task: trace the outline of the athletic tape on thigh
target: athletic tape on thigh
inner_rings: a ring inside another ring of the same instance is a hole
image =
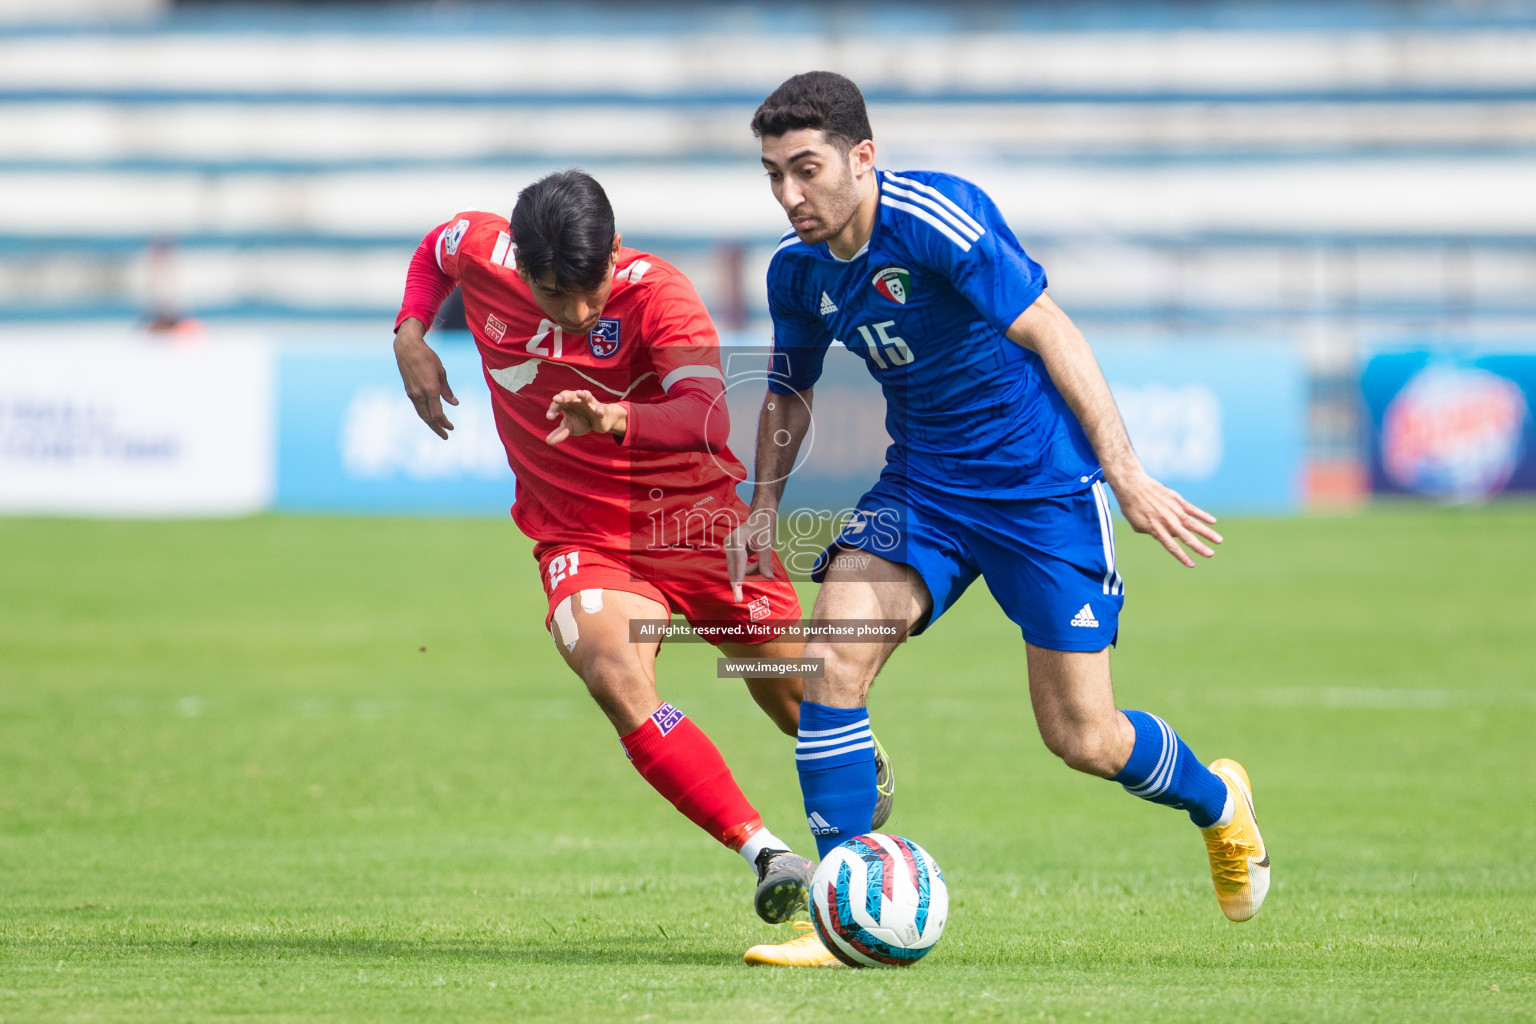
[[[572,599],[569,594],[557,605],[553,618],[557,642],[563,643],[568,652],[572,652],[577,644],[579,637],[579,633],[572,609]]]

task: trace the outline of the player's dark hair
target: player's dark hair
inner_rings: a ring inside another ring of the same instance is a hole
[[[550,271],[558,289],[590,289],[599,285],[607,273],[616,230],[612,206],[601,185],[590,175],[576,168],[547,175],[522,189],[509,221],[516,246],[518,265],[536,279]]]
[[[863,96],[854,82],[841,75],[826,71],[813,71],[797,75],[785,81],[764,100],[752,118],[751,127],[755,137],[780,136],[798,129],[818,129],[823,131],[828,141],[845,153],[863,140],[872,140],[872,132]]]

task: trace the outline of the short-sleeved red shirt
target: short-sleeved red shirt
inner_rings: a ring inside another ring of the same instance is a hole
[[[687,546],[715,547],[746,511],[734,488],[746,471],[732,452],[670,452],[639,450],[619,443],[610,435],[588,433],[551,446],[543,440],[555,424],[544,417],[554,394],[565,389],[588,389],[602,402],[660,403],[676,381],[691,377],[721,379],[718,336],[702,302],[686,276],[659,257],[623,247],[619,252],[611,296],[591,334],[570,336],[548,319],[518,273],[507,219],[485,212],[461,212],[435,232],[435,254],[439,268],[461,286],[467,322],[478,346],[492,397],[496,424],[517,482],[512,516],[529,538],[546,543],[576,542],[627,550]],[[727,415],[721,402],[714,414]]]

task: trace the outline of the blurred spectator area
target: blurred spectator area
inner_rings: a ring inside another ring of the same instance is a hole
[[[1437,325],[1456,330],[1536,323],[1536,21],[1430,23],[1359,19],[1303,29],[1256,25],[1193,31],[1098,5],[1095,27],[1033,27],[1022,14],[943,18],[896,6],[896,16],[791,8],[787,19],[725,6],[647,21],[630,8],[606,14],[621,31],[603,32],[603,8],[543,6],[460,19],[347,4],[325,17],[297,17],[291,9],[221,11],[198,5],[140,26],[68,29],[0,28],[0,311],[7,321],[136,317],[167,304],[213,322],[231,318],[384,321],[396,307],[405,261],[423,232],[463,207],[509,212],[518,188],[543,172],[575,164],[592,170],[611,192],[627,242],[660,253],[685,269],[727,326],[756,325],[766,314],[760,275],[785,223],[762,178],[747,122],[758,100],[789,72],[823,66],[845,71],[867,90],[882,166],[955,169],[988,187],[1049,273],[1057,300],[1090,327],[1331,331]]]
[[[66,320],[141,322],[170,310],[214,325],[319,322],[388,331],[410,253],[425,231],[466,207],[509,213],[519,187],[547,171],[575,165],[589,169],[608,187],[627,243],[662,254],[690,274],[723,327],[759,341],[767,336],[763,270],[786,222],[771,198],[747,124],[756,103],[787,75],[814,67],[842,70],[867,91],[882,167],[956,170],[987,187],[1050,276],[1054,295],[1091,335],[1285,337],[1304,345],[1313,372],[1312,451],[1318,463],[1339,462],[1343,490],[1354,487],[1354,366],[1361,341],[1379,337],[1536,337],[1536,10],[1528,4],[1096,4],[1037,6],[464,5],[241,7],[191,3],[137,22],[52,28],[0,23],[0,315],[8,325]]]

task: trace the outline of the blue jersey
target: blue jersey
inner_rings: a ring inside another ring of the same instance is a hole
[[[1006,339],[1005,332],[1047,287],[1044,271],[1026,253],[991,200],[978,186],[954,176],[930,171],[879,172],[880,203],[870,242],[852,260],[837,259],[825,244],[806,245],[789,233],[774,254],[767,277],[770,310],[774,324],[774,372],[769,389],[782,394],[807,389],[819,378],[828,345],[838,341],[863,359],[885,393],[887,405],[886,428],[894,443],[888,450],[886,475],[950,493],[1008,498],[1060,495],[1088,488],[1101,471],[1078,421],[1050,379],[1039,356]]]

